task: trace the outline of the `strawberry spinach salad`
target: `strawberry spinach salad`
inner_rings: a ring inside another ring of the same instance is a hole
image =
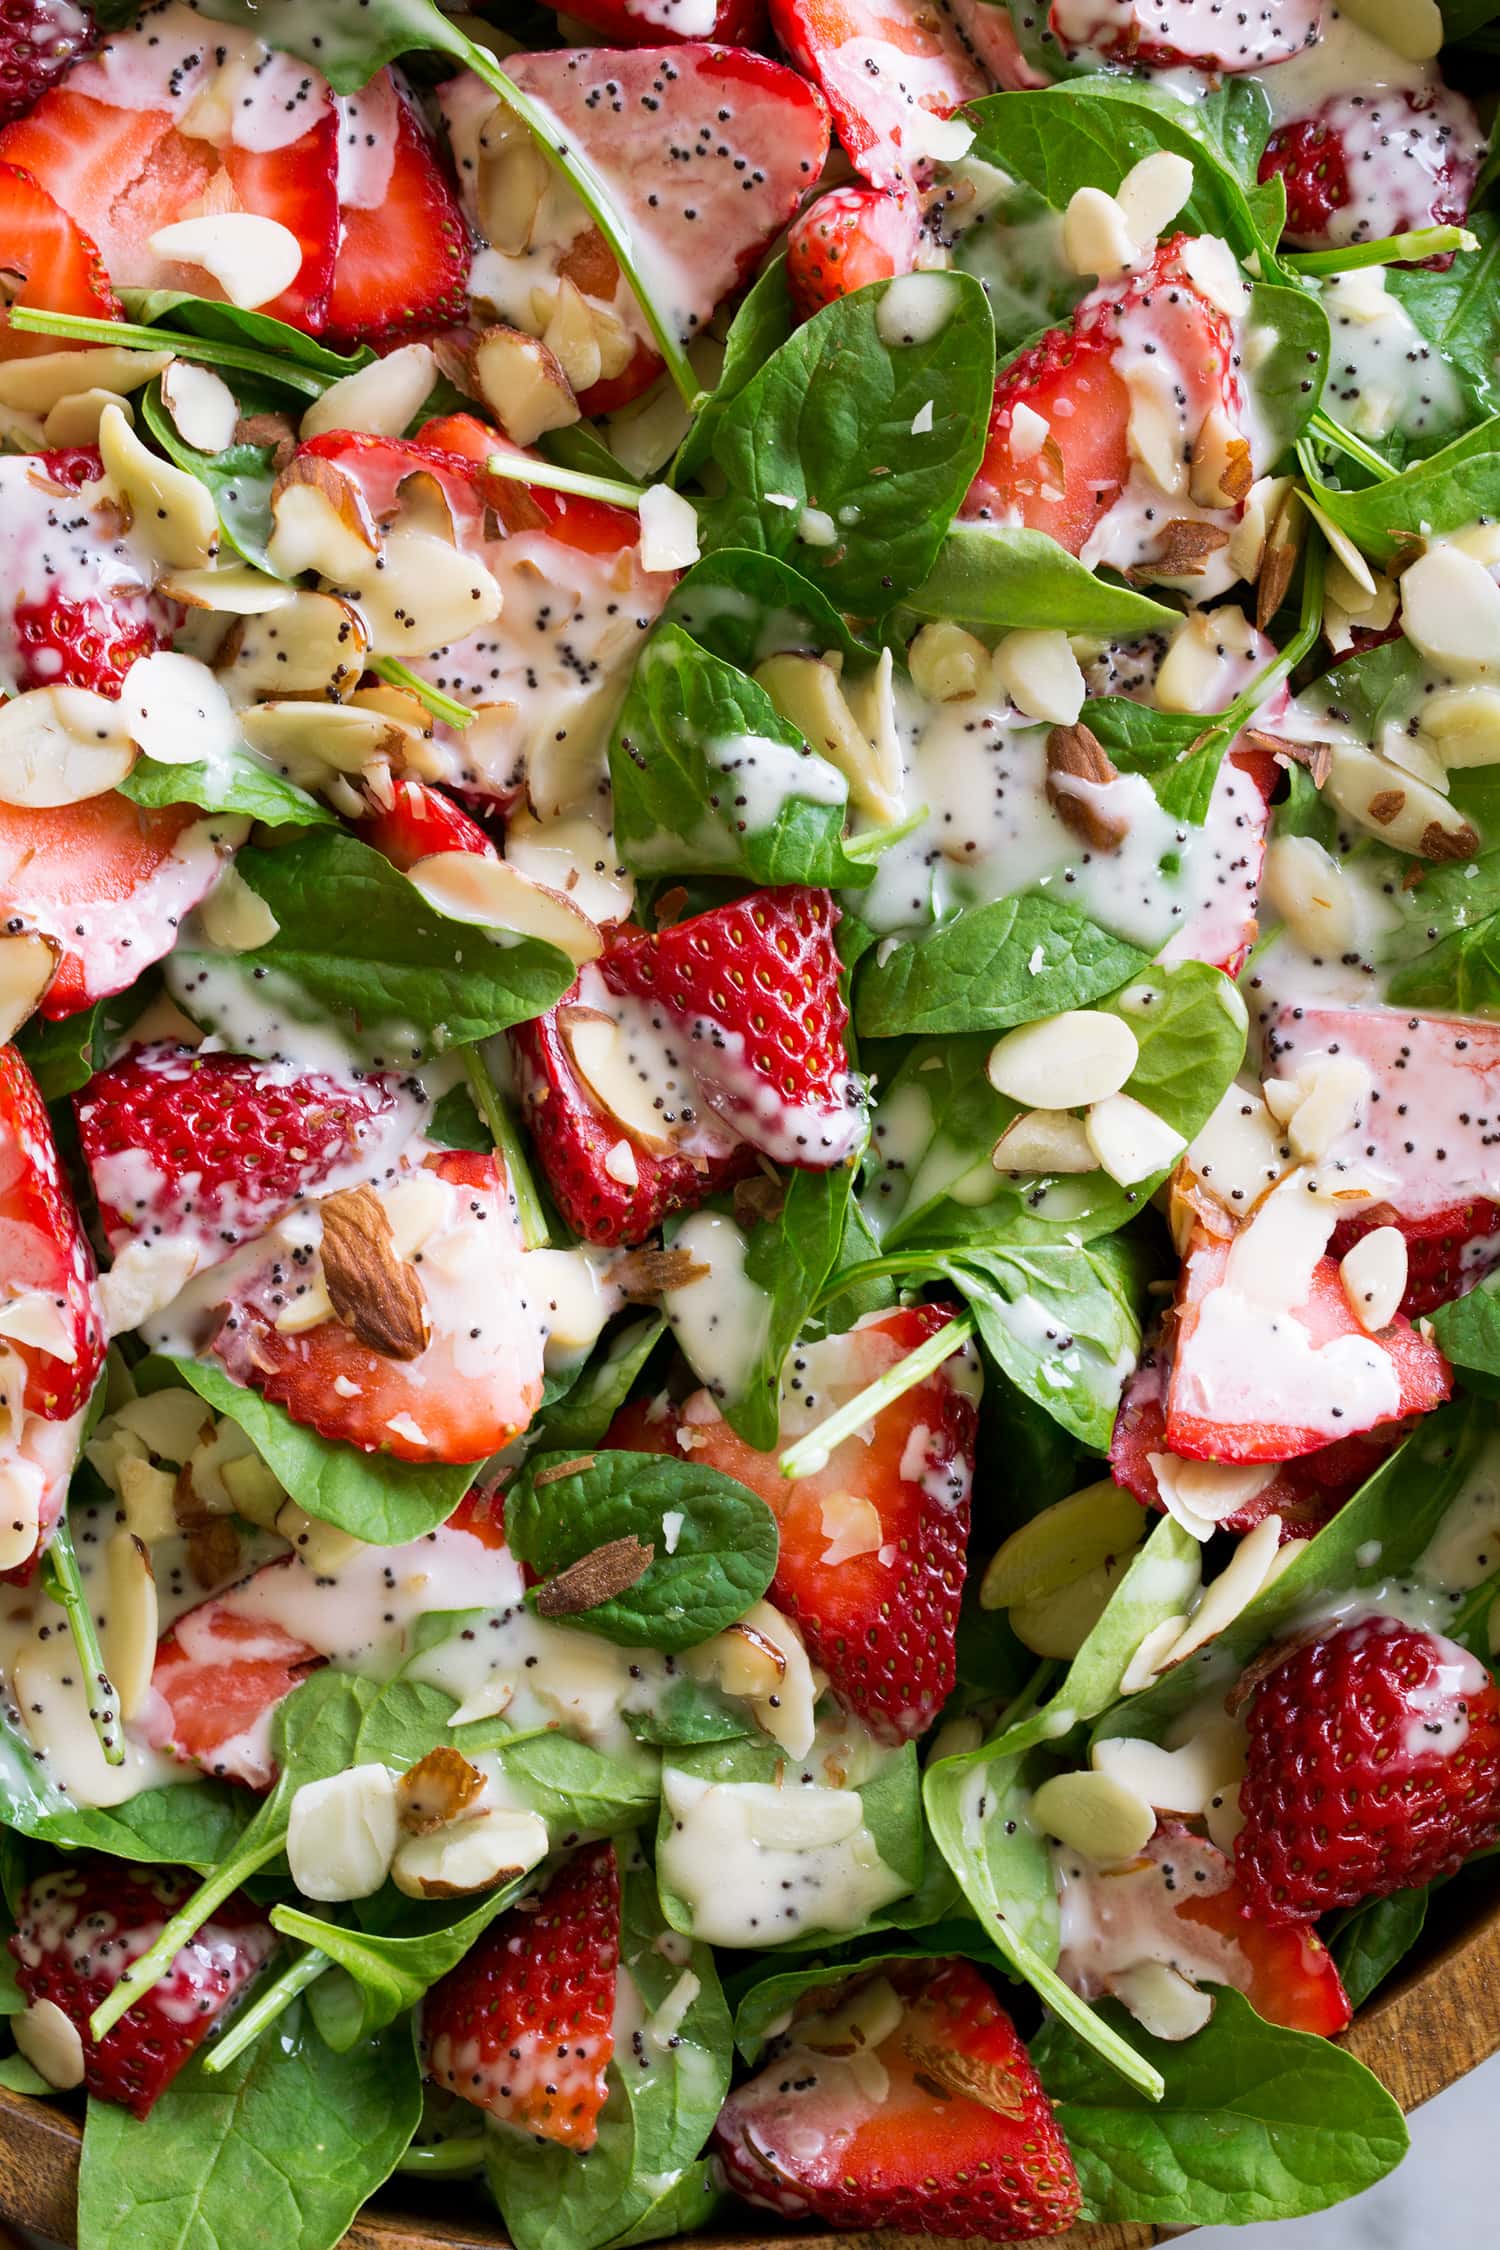
[[[1315,2212],[1383,2177],[1406,2146],[1399,2108],[1337,2037],[1423,1935],[1483,1898],[1500,1832],[1500,798],[1500,300],[1486,93],[1497,35],[1483,0],[1302,0],[1246,13],[1165,0],[612,0],[466,15],[420,0],[13,0],[0,17],[0,1828],[5,2086],[82,2115],[82,2250],[332,2250],[371,2194],[467,2201],[521,2250],[608,2250],[751,2221],[1028,2240],[1090,2221],[1232,2224]]]

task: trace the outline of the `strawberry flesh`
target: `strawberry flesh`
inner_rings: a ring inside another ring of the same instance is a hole
[[[93,1260],[73,1197],[64,1176],[45,1103],[17,1049],[0,1047],[0,1265],[7,1289],[19,1297],[32,1290],[53,1301],[67,1352],[50,1351],[36,1344],[8,1340],[5,1349],[16,1353],[27,1368],[22,1402],[28,1411],[50,1421],[65,1421],[86,1405],[103,1361],[107,1338],[95,1285]]]
[[[827,97],[841,145],[861,177],[880,190],[897,190],[925,185],[944,146],[943,123],[961,106],[991,91],[990,79],[949,7],[910,0],[771,0],[772,24],[784,48]]]
[[[382,70],[359,92],[344,97],[339,118],[340,152],[339,240],[324,331],[335,348],[348,349],[361,342],[388,343],[415,329],[459,323],[467,313],[466,283],[471,253],[468,227],[438,151],[405,86],[388,70]]]
[[[184,1613],[159,1643],[152,1679],[152,1721],[149,1730],[154,1745],[218,1778],[235,1780],[257,1790],[268,1788],[277,1771],[270,1750],[270,1715],[300,1681],[325,1661],[320,1653],[265,1616],[245,1617],[217,1598]]]
[[[398,780],[393,783],[393,801],[360,827],[361,837],[405,872],[420,860],[436,854],[456,851],[491,857],[498,856],[495,845],[480,825],[443,791],[420,781]]]
[[[1047,21],[1065,56],[1072,61],[1082,54],[1111,64],[1152,71],[1189,67],[1228,74],[1255,71],[1288,59],[1319,41],[1324,13],[1323,0],[1275,0],[1275,5],[1230,9],[1220,0],[1053,0]]]
[[[871,188],[847,187],[829,190],[796,219],[787,238],[787,280],[798,316],[807,319],[823,307],[874,282],[912,271],[922,242],[922,214],[914,198],[892,195]]]
[[[1279,174],[1287,184],[1288,212],[1285,240],[1305,248],[1343,247],[1410,230],[1463,223],[1485,151],[1485,140],[1470,102],[1437,81],[1414,90],[1399,87],[1337,94],[1310,116],[1279,125],[1268,140],[1258,168],[1262,183]]]

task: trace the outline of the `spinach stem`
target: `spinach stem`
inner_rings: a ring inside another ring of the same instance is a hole
[[[125,1762],[117,1693],[107,1671],[93,1616],[89,1606],[66,1514],[56,1524],[47,1553],[43,1575],[44,1587],[50,1598],[64,1607],[81,1672],[88,1685],[89,1715],[106,1763],[116,1768]]]
[[[852,837],[845,837],[843,847],[846,857],[857,862],[876,860],[887,850],[913,833],[928,816],[929,807],[924,804],[896,823]]]
[[[475,2173],[483,2171],[485,2159],[485,2140],[483,2135],[468,2135],[430,2144],[410,2146],[395,2166],[396,2172],[449,2177]]]
[[[643,496],[641,487],[552,463],[524,453],[496,453],[487,457],[486,468],[490,474],[530,486],[595,499],[638,512]]]
[[[334,1965],[328,1956],[310,1946],[282,1971],[235,2020],[225,2035],[206,2053],[202,2067],[207,2075],[221,2074],[285,2010],[298,1995]]]
[[[377,657],[370,662],[370,668],[389,684],[400,688],[414,696],[434,718],[459,730],[469,727],[473,723],[475,712],[432,686],[400,660],[392,657]]]
[[[1319,407],[1311,418],[1312,431],[1320,438],[1363,466],[1380,482],[1391,481],[1398,473],[1383,457],[1332,416]]]
[[[178,357],[258,375],[283,387],[298,390],[316,399],[338,379],[249,348],[167,329],[18,306],[10,310],[9,325],[19,332],[55,336],[64,340],[174,353]]]
[[[951,1320],[817,1427],[800,1438],[780,1456],[781,1475],[793,1479],[821,1470],[835,1446],[929,1375],[974,1337],[974,1317],[965,1313]]]
[[[224,1865],[205,1881],[166,1924],[156,1942],[125,1969],[114,1987],[88,2021],[91,2037],[97,2042],[168,1972],[179,1950],[246,1879],[281,1854],[285,1847],[286,1831],[284,1821],[266,1842],[247,1849],[243,1840]]]
[[[464,1048],[464,1065],[471,1093],[504,1163],[517,1212],[524,1247],[529,1250],[549,1247],[550,1233],[520,1136],[478,1047]]]
[[[1461,251],[1473,251],[1479,247],[1478,237],[1465,228],[1454,224],[1417,229],[1356,245],[1322,251],[1282,254],[1280,262],[1298,276],[1320,278],[1379,265],[1422,261],[1430,257]]]

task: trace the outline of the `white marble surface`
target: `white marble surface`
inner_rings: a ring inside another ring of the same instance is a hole
[[[1361,2197],[1316,2217],[1274,2225],[1212,2229],[1187,2238],[1192,2250],[1426,2250],[1439,2239],[1456,2250],[1475,2250],[1500,2240],[1500,2175],[1497,2171],[1495,2134],[1500,2102],[1500,2059],[1499,2055],[1412,2117],[1412,2151],[1394,2175]]]

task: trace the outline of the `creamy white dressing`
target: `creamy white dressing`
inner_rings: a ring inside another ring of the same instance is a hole
[[[883,1863],[863,1817],[858,1791],[789,1778],[784,1787],[766,1783],[713,1783],[668,1765],[662,1772],[663,1794],[670,1820],[658,1850],[661,1883],[688,1906],[695,1938],[736,1948],[771,1945],[806,1930],[851,1931],[909,1887]]]
[[[749,1240],[731,1218],[707,1211],[690,1214],[675,1231],[672,1244],[708,1272],[662,1295],[663,1309],[683,1356],[716,1400],[730,1402],[743,1394],[766,1347],[770,1330],[771,1295],[744,1272]]]

